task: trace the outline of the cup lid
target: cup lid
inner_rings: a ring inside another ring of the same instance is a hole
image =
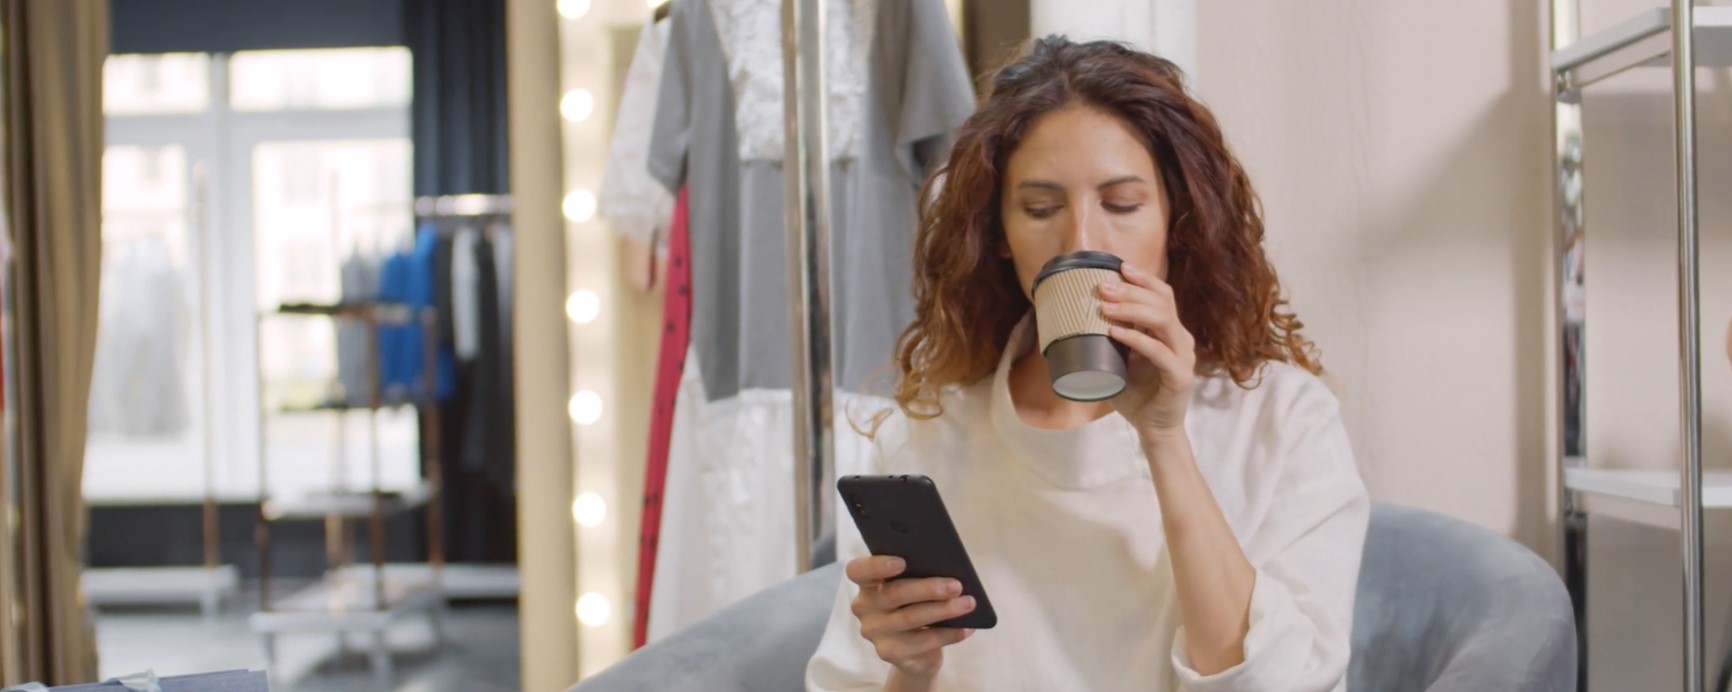
[[[1043,280],[1054,274],[1072,269],[1089,268],[1119,271],[1123,263],[1122,259],[1109,253],[1097,251],[1078,251],[1057,256],[1047,262],[1038,274],[1033,285],[1037,288]]]

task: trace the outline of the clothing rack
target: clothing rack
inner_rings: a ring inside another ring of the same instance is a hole
[[[820,0],[783,0],[781,32],[785,90],[784,109],[788,165],[784,166],[791,354],[793,369],[792,377],[796,567],[800,574],[814,569],[817,544],[834,531],[832,503],[835,468],[829,262],[831,217],[826,87],[822,56],[826,52],[823,27],[824,2]]]
[[[506,216],[512,212],[513,204],[511,196],[507,194],[474,194],[417,197],[414,202],[414,211],[417,218],[428,219],[471,217]]]
[[[457,230],[458,226],[442,222],[469,220],[508,220],[514,208],[512,196],[508,194],[480,193],[425,196],[414,198],[413,207],[417,222],[435,222],[435,231],[447,236]],[[521,578],[516,565],[459,563],[444,563],[442,570],[442,582],[447,599],[509,599],[519,597],[521,590]],[[415,569],[410,565],[392,565],[387,571],[409,573]],[[446,537],[440,531],[429,538],[441,543]],[[487,237],[495,237],[496,226],[489,224]],[[429,463],[438,463],[436,456]]]
[[[1556,468],[1560,485],[1561,569],[1574,605],[1578,640],[1578,689],[1587,690],[1587,533],[1589,513],[1678,530],[1683,561],[1683,689],[1694,692],[1705,690],[1703,516],[1704,509],[1732,509],[1732,473],[1702,473],[1699,275],[1695,117],[1695,67],[1732,67],[1732,7],[1695,7],[1690,0],[1671,0],[1669,9],[1651,9],[1594,34],[1580,36],[1581,0],[1553,0],[1549,3],[1553,112],[1556,280],[1555,328],[1558,367]],[[1585,284],[1582,271],[1585,247],[1582,89],[1625,71],[1646,67],[1668,67],[1671,74],[1676,218],[1681,453],[1677,472],[1591,467],[1586,441]],[[1728,676],[1727,661],[1722,662],[1721,680]]]

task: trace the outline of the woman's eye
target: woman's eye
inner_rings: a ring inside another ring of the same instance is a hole
[[[1059,207],[1053,206],[1051,207],[1033,207],[1025,208],[1025,213],[1034,218],[1041,219],[1050,218],[1058,212]]]
[[[1141,203],[1120,205],[1108,203],[1103,203],[1103,207],[1111,213],[1126,214],[1134,212],[1141,208]]]

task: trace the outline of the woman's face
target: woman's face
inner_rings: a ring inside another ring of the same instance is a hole
[[[1107,252],[1162,278],[1166,278],[1167,203],[1156,166],[1145,144],[1118,118],[1088,107],[1072,106],[1042,116],[1010,157],[1003,181],[1001,217],[1011,255],[1024,293],[1031,296],[1033,281],[1047,260],[1065,253],[1086,250]]]

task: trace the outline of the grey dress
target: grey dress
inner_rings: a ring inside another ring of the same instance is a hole
[[[790,375],[782,162],[741,159],[727,50],[717,29],[713,3],[733,0],[674,0],[648,164],[651,174],[671,191],[688,187],[693,291],[692,350],[700,365],[707,400],[721,400],[751,389],[789,389]],[[931,169],[940,163],[952,132],[974,110],[975,98],[955,35],[939,0],[877,0],[873,9],[865,88],[852,158],[832,163],[832,336],[836,386],[858,392],[872,374],[889,365],[895,339],[912,318],[911,272],[917,188]]]

